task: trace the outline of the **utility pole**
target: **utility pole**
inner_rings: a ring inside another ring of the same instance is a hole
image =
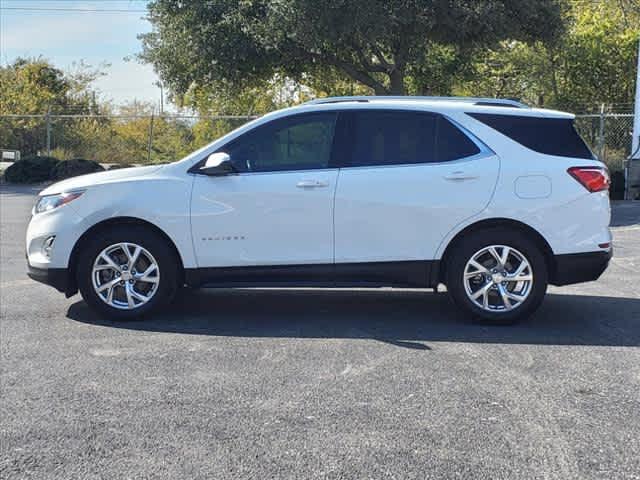
[[[149,127],[148,148],[148,153],[147,162],[151,164],[151,157],[153,138],[154,113],[152,110]]]
[[[46,142],[47,156],[51,156],[51,115],[50,117],[51,112],[51,108],[49,105],[46,115],[45,119],[46,123]]]
[[[164,115],[163,114],[164,100],[163,89],[163,85],[161,81],[157,81],[156,80],[155,85],[159,87],[160,91],[160,116]]]
[[[631,199],[631,191],[632,187],[636,188],[637,185],[640,185],[640,42],[639,40],[638,51],[638,62],[636,74],[636,90],[634,112],[634,120],[631,153],[625,173],[625,199]]]
[[[600,108],[599,124],[598,143],[597,152],[598,158],[602,161],[604,161],[605,153],[605,140],[604,136],[605,132],[605,104],[603,103]]]
[[[638,65],[636,73],[636,90],[634,114],[634,126],[633,130],[632,153],[632,160],[640,160],[640,42],[639,40],[638,53]]]

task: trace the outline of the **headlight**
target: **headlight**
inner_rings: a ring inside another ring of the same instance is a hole
[[[34,209],[34,213],[36,214],[52,210],[68,203],[69,203],[78,198],[84,193],[84,189],[79,191],[75,191],[52,195],[47,195],[39,198]]]

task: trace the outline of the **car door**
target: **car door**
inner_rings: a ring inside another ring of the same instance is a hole
[[[236,173],[215,177],[197,174],[194,181],[191,209],[193,241],[199,267],[217,267],[273,265],[327,264],[333,262],[333,199],[338,171],[330,165],[337,117],[335,112],[293,115],[264,124],[240,136],[218,150],[229,154]]]
[[[366,262],[390,262],[434,259],[438,247],[445,235],[459,223],[483,210],[490,200],[498,175],[499,159],[493,152],[453,122],[441,115],[415,111],[371,110],[357,110],[349,119],[352,147],[342,164],[335,199],[335,263]]]

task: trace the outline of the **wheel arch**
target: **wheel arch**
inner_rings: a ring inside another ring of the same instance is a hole
[[[552,248],[542,234],[530,226],[522,222],[516,220],[505,218],[492,218],[479,221],[467,226],[455,235],[447,245],[439,263],[438,282],[443,282],[446,274],[446,268],[449,257],[457,245],[465,236],[478,231],[499,227],[504,227],[518,231],[526,235],[533,240],[542,252],[546,262],[550,280],[554,280],[556,269],[556,262]]]
[[[68,297],[76,293],[78,289],[76,279],[76,271],[79,254],[82,250],[83,246],[95,235],[99,233],[100,231],[118,226],[123,226],[132,225],[144,227],[154,232],[164,239],[173,251],[178,261],[178,269],[180,273],[179,283],[184,282],[184,265],[182,257],[174,241],[160,228],[156,225],[146,220],[135,217],[125,217],[111,218],[98,222],[85,231],[76,242],[70,254],[68,266],[68,285],[66,295]]]

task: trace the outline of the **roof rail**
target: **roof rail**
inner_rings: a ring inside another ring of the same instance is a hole
[[[473,97],[449,97],[427,96],[342,96],[338,97],[330,97],[320,98],[305,102],[306,105],[319,104],[326,104],[346,102],[368,102],[372,100],[391,100],[414,101],[444,101],[461,102],[489,106],[500,106],[522,108],[530,108],[529,106],[516,100],[508,99]]]

